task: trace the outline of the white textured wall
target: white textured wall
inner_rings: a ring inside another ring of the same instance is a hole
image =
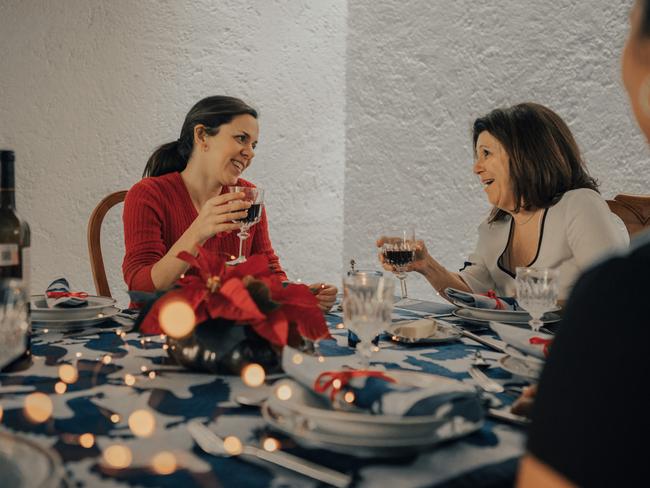
[[[271,0],[244,2],[237,0],[138,0],[1,0],[0,9],[0,145],[17,150],[17,206],[32,227],[33,289],[42,290],[54,275],[66,273],[80,289],[93,290],[86,245],[86,223],[92,208],[106,193],[129,187],[139,179],[147,158],[156,145],[177,138],[185,113],[198,99],[211,94],[230,94],[244,99],[260,110],[260,143],[255,162],[245,176],[267,189],[267,206],[274,245],[286,270],[292,278],[339,280],[343,213],[346,0]],[[123,251],[120,209],[109,215],[105,226],[104,251],[113,292],[123,304],[126,299],[120,268]]]
[[[451,268],[457,267],[474,244],[476,226],[489,208],[471,170],[470,126],[473,119],[495,107],[532,99],[556,109],[570,124],[606,197],[622,191],[650,194],[646,147],[630,116],[619,78],[619,55],[627,26],[628,0],[555,1],[515,0],[412,0],[408,2],[380,0],[166,0],[0,0],[0,146],[15,148],[18,160],[18,208],[33,226],[33,287],[38,291],[56,274],[67,273],[79,288],[92,289],[86,246],[86,222],[92,208],[104,194],[135,184],[153,147],[177,137],[185,113],[194,102],[205,95],[223,93],[240,96],[261,110],[261,140],[257,158],[247,177],[267,188],[272,240],[292,278],[339,280],[341,268],[353,256],[363,266],[375,266],[373,241],[385,228],[404,222],[414,223],[434,255]],[[109,215],[104,243],[112,288],[124,302],[120,265],[123,251],[120,212]],[[430,296],[430,289],[416,276],[408,278],[414,296]]]
[[[432,255],[451,269],[458,269],[475,244],[476,228],[490,208],[472,171],[471,122],[493,108],[531,100],[553,108],[566,120],[578,140],[592,174],[600,180],[603,196],[610,197],[619,192],[650,193],[650,178],[647,147],[633,121],[619,77],[619,55],[625,38],[630,0],[551,1],[527,0],[415,0],[404,2],[391,0],[356,0],[349,3],[347,53],[346,158],[344,232],[344,264],[353,256],[363,265],[375,265],[374,239],[392,224],[414,223],[420,237],[424,238]],[[432,290],[420,276],[411,276],[408,281],[413,296],[432,297]]]

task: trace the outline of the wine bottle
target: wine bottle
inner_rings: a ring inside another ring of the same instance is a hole
[[[25,349],[23,354],[3,369],[3,371],[11,371],[23,369],[31,364],[30,336],[31,328],[29,309],[30,261],[30,243],[31,239],[29,225],[17,215],[15,207],[15,153],[10,150],[0,150],[0,282],[11,279],[16,279],[21,281],[25,291],[27,303],[27,322],[29,326],[26,336]]]

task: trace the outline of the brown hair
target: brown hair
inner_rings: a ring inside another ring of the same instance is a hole
[[[650,0],[640,0],[640,6],[641,10],[640,33],[643,38],[650,38]]]
[[[196,103],[187,114],[181,130],[180,137],[176,140],[159,146],[148,159],[142,177],[163,175],[168,173],[181,171],[185,168],[193,150],[194,142],[194,129],[196,125],[203,125],[207,134],[211,136],[217,134],[219,126],[229,123],[235,116],[247,114],[257,118],[258,112],[241,100],[233,97],[223,96],[211,96],[203,99]]]
[[[512,188],[516,204],[514,211],[547,208],[557,203],[566,191],[581,188],[587,188],[597,191],[598,183],[587,172],[578,147],[570,129],[556,113],[541,105],[533,103],[522,103],[509,108],[494,110],[488,114],[475,120],[473,127],[473,136],[474,152],[480,132],[487,131],[502,144],[509,158],[509,166]],[[508,213],[495,207],[490,216],[489,222],[503,219]]]

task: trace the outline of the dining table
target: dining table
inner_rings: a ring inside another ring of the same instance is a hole
[[[24,370],[0,374],[0,434],[20,437],[51,452],[60,464],[61,486],[80,487],[148,486],[247,487],[287,487],[324,486],[320,482],[280,466],[247,457],[207,454],[197,445],[187,427],[197,421],[223,437],[238,438],[243,444],[278,449],[350,476],[351,487],[411,487],[512,486],[519,460],[525,449],[525,426],[487,415],[479,430],[463,437],[430,446],[420,452],[404,454],[395,448],[394,456],[364,457],[299,444],[266,423],[257,405],[243,405],[239,398],[255,396],[258,390],[238,376],[219,375],[189,370],[171,361],[165,335],[146,335],[130,330],[133,320],[127,319],[71,333],[57,326],[34,328],[31,343],[32,364]],[[469,372],[477,350],[489,364],[482,372],[506,388],[500,393],[481,392],[486,407],[507,411],[525,382],[500,367],[497,360],[504,355],[469,337],[432,344],[403,344],[384,334],[371,358],[371,367],[387,370],[402,369],[447,377],[479,387]],[[327,362],[329,357],[355,355],[339,306],[325,316],[332,338],[319,342],[316,352]],[[461,329],[468,325],[449,315],[453,307],[445,303],[418,301],[415,307],[394,308],[394,320],[434,317],[453,321]],[[479,337],[496,340],[490,329],[474,326],[471,330]]]

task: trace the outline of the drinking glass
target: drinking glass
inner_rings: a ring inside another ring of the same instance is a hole
[[[347,276],[358,275],[364,275],[362,274],[378,277],[382,277],[383,273],[382,271],[366,269],[351,269],[347,271]],[[359,339],[355,333],[348,328],[348,346],[351,347],[356,348],[356,346],[359,342]],[[379,334],[372,341],[372,345],[378,346],[379,340]],[[342,302],[339,306],[339,310],[343,311]]]
[[[226,263],[229,265],[235,265],[245,262],[246,258],[243,254],[243,243],[249,236],[249,229],[261,219],[264,202],[264,190],[258,187],[229,186],[228,191],[232,193],[241,192],[245,194],[243,200],[250,202],[252,206],[247,209],[247,216],[241,219],[233,221],[240,224],[240,230],[237,235],[239,238],[239,254],[237,258]]]
[[[0,282],[0,369],[5,366],[25,352],[27,335],[29,332],[28,312],[29,300],[25,286],[21,280],[13,279],[5,279]]]
[[[373,348],[372,340],[379,334],[388,328],[391,322],[394,288],[393,281],[385,277],[363,273],[356,273],[343,278],[343,308],[344,322],[347,328],[356,334],[360,342],[356,345],[356,351],[363,369],[368,368]]]
[[[533,331],[538,332],[544,323],[541,319],[545,312],[552,310],[556,307],[558,295],[558,278],[559,274],[556,269],[544,268],[516,267],[516,291],[518,304],[529,313],[532,317],[529,324]]]
[[[393,234],[386,238],[386,242],[382,246],[382,253],[385,263],[393,266],[395,276],[400,280],[401,298],[395,305],[398,306],[406,306],[412,302],[408,299],[406,281],[407,276],[406,271],[409,264],[414,260],[416,248],[415,233],[415,229],[404,229]]]

